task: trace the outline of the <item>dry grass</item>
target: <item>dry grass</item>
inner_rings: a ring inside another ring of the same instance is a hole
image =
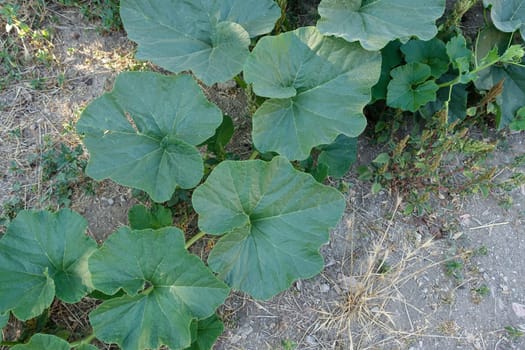
[[[404,348],[411,342],[420,337],[436,337],[449,336],[454,338],[454,334],[430,334],[431,330],[425,326],[421,327],[413,324],[410,314],[415,313],[421,315],[425,315],[424,311],[412,304],[402,295],[401,291],[406,283],[414,280],[430,270],[441,266],[447,261],[461,257],[457,255],[436,261],[426,258],[436,242],[433,237],[415,245],[403,244],[401,257],[391,259],[390,252],[387,242],[391,233],[402,199],[398,197],[392,214],[383,232],[375,239],[369,251],[364,259],[359,259],[352,255],[347,264],[343,268],[345,274],[343,283],[347,287],[339,300],[335,301],[329,309],[319,311],[320,322],[317,329],[326,331],[335,330],[337,339],[343,344],[341,348],[355,350],[394,348]],[[391,312],[393,304],[400,305],[405,312],[410,328],[408,332],[395,323],[396,317]],[[350,220],[348,227],[352,230],[354,220]],[[387,262],[391,260],[397,260],[391,265]],[[352,239],[350,251],[354,251]]]

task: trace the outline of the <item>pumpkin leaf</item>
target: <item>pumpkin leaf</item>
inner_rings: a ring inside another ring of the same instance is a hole
[[[431,75],[436,78],[439,78],[443,73],[447,72],[449,64],[449,57],[448,57],[445,44],[441,40],[434,38],[428,41],[413,39],[401,46],[401,50],[405,55],[405,59],[407,63],[417,62],[425,64],[429,66],[431,70]]]
[[[359,41],[366,50],[380,50],[390,41],[398,39],[405,43],[410,37],[415,36],[422,40],[429,40],[436,36],[437,30],[435,22],[443,13],[445,9],[445,0],[322,0],[319,5],[318,10],[320,17],[317,26],[322,34],[341,37],[350,42]]]
[[[499,129],[506,127],[515,119],[518,110],[525,105],[525,68],[511,63],[503,63],[501,64],[493,65],[486,69],[482,70],[478,73],[478,77],[474,82],[477,89],[484,90],[489,90],[502,81],[503,81],[503,88],[501,93],[496,98],[496,102],[502,112],[500,117],[496,116],[496,124]],[[496,57],[503,57],[507,51],[508,39],[509,35],[500,32],[493,27],[489,27],[481,32],[476,50],[478,61],[494,61]]]
[[[250,38],[270,32],[281,13],[280,9],[273,0],[227,0],[193,1],[162,1],[122,0],[120,6],[121,19],[130,39],[138,43],[137,58],[150,61],[170,71],[177,73],[188,70],[192,71],[196,77],[208,85],[230,79],[240,72],[249,53]]]
[[[58,337],[53,335],[43,334],[36,334],[31,337],[30,341],[26,344],[18,344],[12,347],[11,350],[52,350],[70,350],[70,344],[66,341]]]
[[[110,295],[122,288],[127,295],[105,301],[90,314],[90,320],[97,338],[109,343],[116,343],[124,350],[156,349],[162,345],[166,345],[171,349],[184,349],[191,345],[190,325],[193,319],[203,319],[212,315],[229,293],[229,288],[215,277],[198,257],[188,253],[184,246],[183,232],[173,227],[156,230],[132,230],[124,226],[107,239],[102,247],[89,258],[89,266],[95,288]]]
[[[343,177],[348,171],[350,167],[357,159],[357,138],[351,138],[344,135],[339,135],[334,142],[328,145],[323,145],[318,148],[322,151],[317,158],[318,163],[326,165],[328,169],[327,175],[339,178]]]
[[[36,317],[49,307],[55,296],[67,303],[76,303],[89,292],[90,276],[87,270],[87,258],[96,248],[96,242],[86,235],[87,221],[78,214],[66,208],[54,214],[46,211],[21,211],[10,224],[0,242],[0,314],[10,310],[18,319],[25,320]]]
[[[154,229],[159,229],[159,228],[172,226],[173,222],[172,214],[171,210],[159,204],[154,203],[150,209],[143,205],[136,205],[131,208],[128,213],[128,220],[131,228],[136,230],[147,229],[149,228]]]
[[[371,98],[371,87],[379,80],[381,59],[379,52],[369,52],[363,49],[356,43],[352,44],[340,39],[321,36],[315,27],[304,27],[272,37],[264,37],[259,41],[246,62],[244,73],[246,81],[253,84],[253,89],[256,94],[268,98],[253,115],[253,140],[257,149],[262,152],[277,152],[292,160],[302,160],[308,157],[312,148],[318,145],[332,143],[339,134],[356,138],[364,129],[367,123],[362,111]]]
[[[328,229],[336,225],[345,208],[345,200],[337,190],[318,183],[309,175],[294,169],[285,158],[278,156],[268,163],[260,160],[246,161],[224,161],[215,168],[206,181],[195,190],[192,198],[194,208],[199,215],[199,227],[206,233],[216,235],[224,235],[216,244],[210,254],[208,261],[210,267],[233,288],[241,290],[259,299],[267,299],[290,286],[292,282],[300,278],[309,278],[320,272],[323,267],[323,259],[319,252],[320,246],[328,241]]]
[[[484,0],[485,7],[492,4],[491,11],[491,18],[496,28],[503,32],[513,32],[519,30],[523,39],[525,40],[525,0],[490,0],[486,1]]]
[[[89,104],[83,112],[77,125],[77,130],[85,135],[84,142],[90,153],[90,158],[86,171],[88,175],[98,180],[109,178],[123,185],[134,187],[147,192],[155,202],[163,202],[170,199],[177,186],[187,189],[196,186],[203,176],[203,161],[196,146],[212,136],[222,120],[222,114],[216,106],[208,102],[196,82],[189,75],[167,76],[149,72],[128,72],[119,74],[113,90]]]
[[[421,63],[413,62],[396,68],[391,71],[392,79],[388,85],[387,103],[390,107],[399,108],[409,111],[414,112],[427,103],[436,100],[436,93],[439,88],[434,80],[428,80],[431,76],[431,70],[429,66]]]
[[[213,346],[217,338],[222,334],[224,330],[224,326],[221,320],[215,314],[210,317],[203,320],[193,321],[192,326],[192,343],[190,347],[185,350],[210,350]]]

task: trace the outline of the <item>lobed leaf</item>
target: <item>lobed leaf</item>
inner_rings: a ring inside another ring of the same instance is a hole
[[[249,53],[250,38],[270,32],[281,13],[280,9],[274,1],[268,0],[210,0],[202,1],[180,0],[162,1],[122,0],[120,12],[123,24],[130,39],[138,43],[137,58],[148,60],[166,69],[176,73],[189,70],[207,85],[228,80],[240,72]]]
[[[88,175],[98,180],[109,178],[123,185],[134,187],[146,191],[157,203],[169,200],[177,186],[187,189],[196,186],[203,176],[203,161],[196,146],[212,136],[222,120],[221,111],[207,100],[195,81],[189,75],[167,76],[149,72],[125,72],[118,76],[113,90],[89,104],[83,112],[77,125],[78,132],[85,135],[84,142],[90,153],[90,158],[86,171]]]
[[[2,328],[6,326],[9,320],[9,312],[8,312],[4,314],[0,314],[0,341],[3,341],[3,335]]]
[[[354,138],[363,131],[366,125],[366,119],[361,112],[371,97],[371,87],[379,80],[381,59],[379,53],[365,51],[356,43],[352,44],[340,39],[322,36],[315,27],[304,27],[273,37],[265,37],[260,40],[246,62],[244,74],[246,81],[253,84],[253,90],[258,95],[270,98],[263,103],[253,116],[253,141],[257,149],[263,152],[277,152],[292,160],[301,160],[307,158],[312,148],[318,145],[332,143],[340,133]]]
[[[322,34],[341,37],[350,42],[359,41],[366,50],[381,50],[389,41],[400,39],[404,42],[414,35],[423,40],[431,40],[437,33],[435,22],[443,13],[445,9],[445,0],[321,0],[318,9],[320,17],[317,26]]]
[[[87,266],[87,258],[96,248],[96,242],[85,234],[87,223],[85,219],[78,214],[68,209],[64,209],[54,214],[46,211],[21,211],[18,215],[10,224],[5,235],[0,240],[0,314],[10,311],[19,319],[26,320],[40,315],[51,303],[56,295],[60,299],[68,303],[75,303],[88,293],[90,284]]]
[[[391,71],[392,81],[388,84],[387,103],[389,106],[413,112],[417,111],[423,105],[436,99],[436,93],[439,88],[434,80],[428,80],[431,76],[431,70],[429,66],[421,63],[414,62],[396,68]]]
[[[372,94],[373,100],[382,100],[386,99],[387,91],[387,86],[391,79],[390,75],[390,71],[394,68],[402,64],[404,60],[403,59],[400,48],[401,44],[399,40],[395,40],[388,43],[381,51],[382,60],[381,67],[381,74],[379,80],[376,85],[372,86]]]
[[[107,239],[104,244],[89,260],[89,268],[92,273],[94,287],[107,294],[113,294],[120,289],[125,290],[126,295],[105,301],[90,314],[90,320],[97,338],[109,343],[117,343],[125,350],[156,349],[162,345],[166,345],[171,349],[184,349],[191,345],[190,325],[193,319],[203,319],[209,317],[225,299],[229,292],[228,287],[214,276],[199,258],[188,253],[184,246],[183,232],[173,227],[156,230],[147,229],[138,231],[123,227]]]
[[[194,208],[199,215],[199,226],[204,232],[215,235],[224,235],[216,244],[210,254],[208,261],[210,267],[233,288],[245,291],[256,298],[267,299],[290,286],[292,282],[300,278],[309,278],[320,272],[323,266],[323,259],[319,252],[320,246],[328,240],[328,229],[336,225],[345,208],[345,200],[337,190],[318,183],[309,175],[294,169],[284,157],[275,157],[270,163],[259,160],[247,161],[226,161],[219,164],[204,183],[195,190],[192,199]]]

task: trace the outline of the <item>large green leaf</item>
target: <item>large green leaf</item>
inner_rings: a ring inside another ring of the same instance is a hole
[[[0,241],[0,314],[10,310],[16,317],[22,320],[26,320],[40,315],[51,303],[56,295],[60,299],[69,303],[77,302],[88,293],[89,275],[87,268],[87,258],[96,248],[96,242],[86,235],[87,221],[78,214],[70,210],[65,209],[53,214],[46,211],[21,211],[18,215],[10,224],[6,233]]]
[[[218,337],[222,334],[224,330],[224,326],[221,320],[215,314],[210,317],[206,319],[202,320],[194,321],[191,326],[192,334],[192,343],[190,347],[184,350],[210,350]]]
[[[30,340],[27,344],[19,344],[12,347],[11,350],[70,350],[70,344],[66,341],[56,336],[45,334],[35,334]]]
[[[201,80],[208,85],[230,79],[241,71],[245,60],[249,53],[250,38],[270,32],[281,13],[276,3],[270,0],[209,0],[203,1],[181,0],[160,1],[148,0],[122,0],[121,5],[121,18],[130,39],[138,43],[137,58],[150,60],[156,64],[173,72],[190,70]]]
[[[428,80],[431,76],[431,69],[427,64],[413,62],[396,68],[391,71],[392,79],[388,85],[387,102],[389,106],[413,112],[417,111],[423,105],[436,99],[436,93],[439,88],[434,80]]]
[[[305,27],[276,36],[262,38],[252,52],[246,63],[244,72],[246,81],[253,84],[253,90],[258,95],[271,98],[262,104],[253,117],[253,140],[256,148],[262,152],[277,152],[293,160],[301,160],[307,158],[312,148],[317,145],[332,143],[340,133],[354,138],[364,130],[367,122],[361,111],[371,98],[371,88],[378,80],[380,74],[381,58],[378,52],[369,52],[363,49],[356,43],[349,43],[341,39],[322,36],[315,27]]]
[[[445,0],[321,0],[318,10],[321,17],[317,24],[321,34],[341,37],[350,42],[359,41],[366,50],[378,50],[382,48],[391,40],[400,39],[406,42],[412,35],[424,40],[431,40],[437,33],[435,22],[443,13],[445,9]]]
[[[523,39],[525,40],[525,0],[489,0],[484,2],[485,6],[492,5],[491,12],[491,18],[496,28],[503,32],[513,32],[519,29]]]
[[[501,118],[496,117],[496,124],[500,129],[505,127],[515,119],[517,111],[525,105],[525,67],[512,64],[498,64],[481,71],[478,74],[478,78],[474,82],[477,89],[484,90],[489,90],[503,80],[503,90],[496,98],[496,103],[501,107]],[[502,33],[493,27],[489,27],[481,32],[476,50],[476,54],[480,62],[487,54],[503,55],[505,51],[508,41],[508,35]]]
[[[90,160],[86,170],[88,175],[98,180],[109,178],[123,185],[134,187],[146,191],[154,201],[161,202],[169,200],[176,187],[191,188],[198,184],[203,175],[203,161],[196,146],[212,136],[222,120],[221,112],[216,106],[208,102],[197,84],[189,75],[167,76],[149,72],[127,72],[119,75],[112,92],[105,94],[91,103],[83,112],[77,125],[77,130],[85,135],[84,142],[90,153]]]
[[[199,226],[205,233],[224,236],[217,242],[210,255],[208,262],[211,268],[232,287],[246,292],[257,298],[266,299],[289,287],[294,280],[311,277],[320,272],[323,266],[323,259],[319,252],[320,246],[328,240],[328,229],[336,224],[341,217],[345,207],[345,201],[342,195],[336,190],[318,183],[309,175],[294,169],[284,157],[275,157],[270,163],[259,160],[247,161],[225,161],[218,165],[203,184],[196,189],[193,195],[193,205],[199,216]]]
[[[97,338],[109,343],[117,343],[125,350],[156,349],[163,344],[173,350],[187,348],[191,343],[190,325],[193,319],[202,319],[210,316],[225,299],[229,292],[228,287],[216,278],[198,257],[191,255],[185,250],[183,233],[175,228],[152,229],[136,231],[123,227],[109,237],[101,248],[90,257],[89,266],[95,288],[107,294],[113,294],[122,287],[126,295],[106,301],[90,314],[90,320]]]

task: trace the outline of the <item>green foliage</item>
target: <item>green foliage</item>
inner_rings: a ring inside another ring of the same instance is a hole
[[[149,208],[143,205],[136,205],[131,208],[128,213],[128,217],[129,223],[131,228],[135,230],[149,229],[160,229],[160,228],[172,226],[173,222],[171,210],[159,204],[155,203]]]
[[[382,1],[364,0],[322,0],[318,9],[321,17],[317,25],[322,34],[341,37],[350,42],[359,41],[366,50],[379,50],[386,46],[388,42],[397,39],[406,41],[414,35],[423,40],[431,40],[437,33],[435,22],[443,13],[445,9],[445,0],[386,0]],[[411,12],[408,20],[406,11]]]
[[[514,32],[519,30],[522,38],[525,40],[525,0],[484,0],[485,6],[491,5],[491,18],[496,28],[503,32]]]
[[[253,139],[255,147],[262,152],[275,151],[293,160],[302,160],[308,157],[312,148],[318,145],[332,143],[340,133],[354,138],[363,131],[366,125],[366,120],[361,111],[370,98],[370,88],[378,81],[380,70],[380,54],[365,51],[357,44],[348,43],[344,40],[321,36],[315,27],[305,27],[273,37],[262,38],[252,52],[245,65],[245,78],[248,83],[253,83],[253,91],[258,95],[268,98],[253,115]]]
[[[44,334],[35,334],[30,340],[27,344],[22,344],[16,345],[11,348],[13,350],[41,350],[45,349],[62,350],[70,350],[70,346],[68,342],[56,336]]]
[[[210,317],[203,320],[193,320],[191,327],[191,333],[192,343],[190,347],[185,350],[211,350],[216,340],[223,332],[224,326],[220,319],[215,314]]]
[[[106,301],[90,314],[90,321],[98,338],[110,343],[117,343],[125,350],[157,348],[164,343],[172,349],[184,349],[191,344],[190,324],[194,318],[203,319],[211,316],[228,295],[229,289],[212,274],[199,258],[190,254],[185,250],[183,233],[178,229],[172,227],[156,230],[133,230],[123,227],[107,239],[102,247],[89,258],[89,266],[93,284],[96,289],[110,295],[122,289],[126,292],[124,296]],[[144,254],[153,250],[156,254]]]
[[[79,8],[83,16],[89,20],[100,20],[100,30],[103,32],[109,32],[122,29],[122,23],[119,12],[119,7],[120,0],[57,0],[57,2],[66,6],[73,6]]]
[[[196,146],[212,136],[221,122],[221,114],[218,108],[207,101],[196,82],[188,74],[175,77],[146,72],[128,72],[120,74],[116,81],[114,89],[91,103],[82,113],[76,129],[85,136],[84,142],[90,153],[91,157],[86,170],[88,175],[98,180],[110,178],[124,185],[131,186],[145,191],[157,202],[169,201],[177,186],[188,188],[196,187],[203,175],[204,168],[202,158]]]
[[[496,117],[496,124],[500,129],[508,125],[516,116],[518,109],[524,106],[521,101],[525,100],[525,68],[520,64],[523,56],[523,49],[519,46],[508,46],[510,36],[503,34],[491,26],[481,32],[477,42],[476,55],[480,66],[486,65],[492,63],[489,68],[479,72],[479,78],[473,82],[479,90],[489,90],[501,83],[503,84],[501,89],[495,98],[500,109]]]
[[[505,326],[504,328],[509,336],[514,339],[516,339],[525,336],[525,331],[513,326]]]
[[[431,192],[444,200],[466,190],[489,194],[496,169],[485,166],[484,158],[496,145],[470,135],[469,128],[480,125],[479,115],[495,112],[496,126],[523,130],[525,90],[524,49],[507,34],[490,27],[481,33],[473,48],[456,28],[444,28],[437,39],[436,19],[444,12],[445,0],[322,0],[319,6],[320,19],[317,27],[305,27],[286,32],[299,22],[289,12],[294,6],[283,0],[278,5],[270,0],[152,1],[122,0],[121,15],[129,37],[138,43],[137,55],[175,73],[189,70],[207,85],[233,78],[248,94],[254,152],[248,161],[225,151],[237,125],[206,99],[197,82],[188,74],[166,75],[149,72],[125,72],[118,76],[113,90],[87,105],[76,127],[90,153],[87,174],[98,180],[107,178],[142,191],[150,206],[136,205],[129,212],[130,227],[121,227],[99,247],[85,235],[86,221],[68,209],[54,213],[23,210],[12,220],[0,242],[0,327],[6,323],[10,314],[24,321],[33,317],[48,320],[48,308],[55,297],[66,303],[78,302],[85,294],[104,301],[88,315],[94,333],[72,343],[50,335],[35,334],[27,344],[16,344],[13,349],[54,348],[93,350],[92,339],[119,345],[124,350],[156,349],[164,345],[172,349],[209,350],[224,328],[215,310],[224,301],[232,287],[264,300],[288,288],[294,280],[315,276],[324,266],[320,248],[328,239],[328,228],[335,226],[345,210],[345,199],[337,190],[321,184],[328,177],[343,177],[358,155],[357,139],[367,124],[363,109],[373,118],[373,139],[384,146],[384,151],[358,170],[362,179],[371,180],[373,194],[387,186],[398,189],[408,201],[404,213],[424,214],[431,207]],[[64,145],[41,152],[43,179],[57,179],[59,204],[67,206],[73,179],[79,177],[85,165],[80,147],[72,149]],[[19,76],[23,53],[15,50],[30,36],[44,42],[51,40],[49,32],[33,30],[20,18],[17,5],[0,8],[9,39],[0,56],[4,70]],[[64,5],[79,6],[111,28],[118,26],[118,0],[94,1],[60,0]],[[517,10],[521,1],[488,0],[496,27],[511,32],[522,28],[522,12],[510,19],[504,3]],[[205,235],[212,236],[207,265],[186,250]],[[449,23],[457,25],[473,1],[465,0],[456,5]],[[450,260],[444,270],[459,281],[462,277],[463,261]],[[502,191],[525,182],[524,174],[518,173],[498,185]],[[24,201],[4,205],[5,219],[12,219]],[[53,58],[43,45],[35,55],[37,61],[47,65]],[[48,82],[35,75],[28,81],[36,90]],[[388,273],[389,265],[379,260],[377,273]],[[184,232],[172,226],[174,218],[191,238],[185,242]],[[295,342],[283,342],[283,348],[295,348]],[[197,215],[200,233],[192,232]],[[273,30],[274,36],[257,38]],[[472,85],[483,92],[478,98]]]
[[[10,311],[19,319],[26,320],[39,315],[51,304],[55,295],[61,300],[71,303],[78,302],[89,290],[89,276],[86,269],[86,259],[95,248],[96,244],[93,240],[85,235],[87,224],[86,220],[79,215],[69,210],[64,209],[55,214],[33,211],[22,211],[10,224],[5,235],[0,240],[0,307],[0,314]]]
[[[150,60],[164,68],[176,73],[186,70],[192,70],[196,77],[209,85],[231,79],[240,72],[249,53],[250,38],[270,32],[281,12],[278,6],[271,0],[255,0],[245,1],[233,0],[198,2],[181,1],[160,3],[160,6],[153,6],[148,2],[137,0],[121,0],[121,16],[130,39],[139,43],[137,58]]]
[[[389,106],[399,108],[413,112],[417,111],[423,105],[436,99],[436,93],[439,87],[431,77],[431,67],[425,64],[416,62],[413,62],[393,69],[391,72],[392,79],[388,85],[387,102]]]
[[[284,157],[276,157],[270,162],[259,161],[225,161],[218,165],[204,183],[196,189],[193,195],[193,205],[199,216],[199,228],[205,232],[216,235],[224,235],[216,244],[210,254],[208,262],[211,268],[233,288],[242,290],[257,298],[267,299],[290,286],[293,281],[300,278],[308,278],[320,272],[324,262],[318,251],[321,245],[328,240],[327,230],[339,221],[345,206],[344,198],[334,189],[323,186],[308,175],[295,170]]]

